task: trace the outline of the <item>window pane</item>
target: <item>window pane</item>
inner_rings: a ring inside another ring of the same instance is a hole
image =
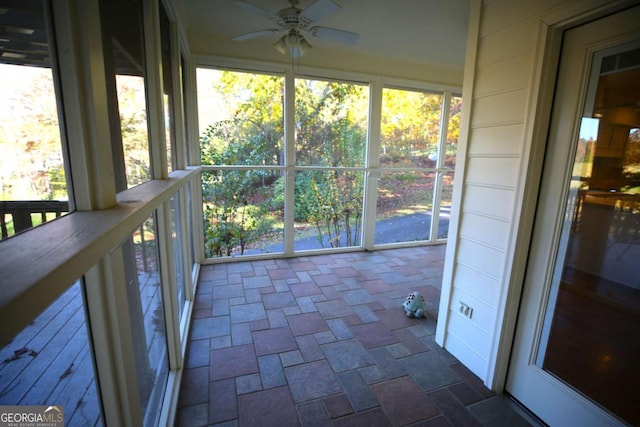
[[[178,304],[178,319],[180,319],[184,308],[185,300],[185,290],[186,276],[184,258],[182,218],[183,218],[181,207],[181,193],[177,193],[170,198],[171,216],[171,232],[173,248],[174,268],[176,289]]]
[[[378,186],[377,212],[374,244],[380,244],[406,242],[420,240],[429,240],[433,201],[434,180],[435,172],[387,172],[380,175]]]
[[[452,96],[449,109],[449,116],[447,137],[447,141],[445,150],[445,162],[444,166],[449,169],[454,169],[460,128],[460,123],[462,104],[462,97]]]
[[[202,163],[208,165],[283,165],[283,78],[278,76],[197,68],[198,107]]]
[[[158,252],[154,217],[151,216],[134,232],[129,240],[122,245],[127,283],[127,291],[133,339],[137,378],[139,386],[140,402],[146,425],[157,425],[168,377],[168,359],[164,310],[158,260]]]
[[[171,64],[171,40],[172,42],[171,24],[161,1],[160,4],[160,26],[161,40],[162,62],[163,98],[165,122],[165,130],[168,171],[170,172],[176,168],[176,148],[175,125],[175,119],[173,107],[174,98],[173,75],[173,70]]]
[[[295,79],[296,163],[300,165],[318,165],[336,167],[363,166],[365,157],[368,109],[368,87],[363,85],[303,79]]]
[[[124,165],[126,173],[126,188],[118,188],[118,192],[136,186],[151,179],[150,159],[148,139],[145,92],[145,85],[144,78],[140,76],[116,75],[116,80],[118,99],[118,108],[120,113],[122,142],[124,153]]]
[[[273,170],[202,170],[203,209],[205,218],[205,254],[207,258],[243,255],[271,252],[281,252],[283,247],[284,177],[280,177],[280,172]]]
[[[106,44],[104,48],[105,67],[108,80],[108,100],[112,123],[112,151],[117,191],[121,191],[151,180],[151,164],[148,139],[144,44],[142,31],[143,26],[142,3],[136,0],[100,0],[100,10],[103,39]]]
[[[54,405],[63,408],[65,425],[72,426],[102,425],[101,407],[93,365],[92,349],[89,340],[82,293],[83,282],[79,280],[58,298],[6,346],[0,350],[0,405]]]
[[[361,246],[363,194],[363,172],[336,170],[301,171],[296,173],[295,194],[295,216],[296,222],[294,247],[295,251],[326,248],[333,248],[355,246]]]
[[[440,134],[442,95],[422,92],[384,88],[383,95],[381,125],[381,134],[380,163],[381,167],[435,167],[436,163]]]
[[[185,189],[187,209],[187,217],[186,215],[188,234],[188,264],[189,268],[188,275],[193,271],[193,267],[196,262],[195,253],[195,229],[193,219],[194,212],[194,208],[192,192],[192,181],[187,183]],[[189,280],[188,283],[192,283]]]
[[[438,234],[437,239],[446,239],[448,236],[450,215],[451,213],[453,189],[454,185],[454,172],[450,172],[442,175],[442,183],[440,209],[438,220]]]
[[[52,55],[43,6],[45,2],[31,2],[14,6],[4,5],[2,40],[0,44],[0,223],[2,239],[65,214],[70,210],[68,202],[70,193],[66,182],[63,150],[59,122],[60,113],[57,106],[53,71],[50,59]],[[12,27],[6,27],[4,20],[8,20]]]

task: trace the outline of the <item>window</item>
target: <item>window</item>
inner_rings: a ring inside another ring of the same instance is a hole
[[[142,3],[134,0],[100,0],[100,11],[104,45],[104,58],[108,84],[107,92],[111,119],[112,152],[117,191],[122,191],[152,179],[151,160],[148,133],[148,126],[146,102],[145,60],[143,34]]]
[[[294,215],[296,223],[294,229],[294,251],[355,246],[361,245],[364,184],[364,171],[367,135],[368,101],[368,89],[366,85],[343,82],[297,78],[295,82],[296,164]]]
[[[175,131],[174,96],[174,92],[172,60],[172,38],[171,23],[161,2],[160,3],[160,27],[162,60],[162,66],[163,108],[165,119],[165,132],[168,172],[177,169],[176,136]]]
[[[114,257],[121,257],[126,279],[126,288],[133,343],[133,355],[135,362],[139,396],[145,425],[157,425],[169,371],[165,320],[160,273],[155,215],[152,215],[132,233],[131,237],[114,252]]]
[[[246,71],[218,70],[199,66],[197,73],[205,232],[206,258],[310,251],[416,242],[443,242],[447,236],[453,184],[461,98],[450,93],[391,88],[373,89],[365,83],[288,75],[283,77]],[[378,110],[380,134],[369,136],[370,111]],[[285,81],[293,86],[295,96],[284,97]],[[374,99],[377,105],[370,105],[371,90],[381,90]],[[291,117],[286,130],[283,117]],[[366,207],[375,203],[375,209]]]
[[[449,99],[445,94],[399,89],[383,88],[380,155],[380,172],[376,205],[375,244],[383,244],[416,241],[434,241],[447,238],[448,233],[448,215],[450,209],[461,100],[458,96]],[[449,106],[449,114],[444,114]]]
[[[0,51],[0,129],[0,219],[1,235],[3,239],[65,214],[70,211],[69,200],[72,190],[68,187],[65,169],[66,157],[59,122],[62,112],[58,107],[56,92],[56,73],[52,59],[56,56],[48,34],[48,25],[44,8],[48,7],[48,3],[30,2],[19,7],[6,9],[2,17],[16,21],[16,26],[4,26]]]
[[[283,252],[284,194],[284,172],[281,167],[284,161],[283,140],[283,102],[284,80],[281,76],[216,70],[199,68],[197,72],[198,84],[198,107],[201,138],[203,208],[205,221],[205,252],[207,257],[222,257],[254,253]]]

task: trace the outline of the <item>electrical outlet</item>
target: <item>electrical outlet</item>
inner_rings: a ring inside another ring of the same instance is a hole
[[[472,307],[461,301],[460,302],[459,310],[462,315],[470,319],[472,317],[473,309]]]

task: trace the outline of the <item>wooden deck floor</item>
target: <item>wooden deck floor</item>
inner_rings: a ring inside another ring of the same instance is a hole
[[[100,406],[96,386],[80,289],[80,283],[77,282],[0,351],[0,405],[55,405],[64,407],[65,424],[69,426],[90,426],[101,425]]]
[[[101,405],[97,391],[80,282],[76,282],[47,309],[0,351],[0,405],[55,405],[64,407],[65,426],[102,426]],[[144,334],[143,341],[146,345],[148,362],[156,381],[152,386],[164,388],[168,368],[164,322],[161,293],[157,271],[138,272],[143,330],[137,332]]]

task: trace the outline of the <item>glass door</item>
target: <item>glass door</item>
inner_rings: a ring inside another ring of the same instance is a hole
[[[565,36],[547,155],[522,308],[507,389],[550,425],[575,425],[640,424],[640,408],[637,404],[637,386],[640,382],[640,369],[635,365],[640,358],[640,199],[640,36],[640,8],[632,9],[568,31]]]

